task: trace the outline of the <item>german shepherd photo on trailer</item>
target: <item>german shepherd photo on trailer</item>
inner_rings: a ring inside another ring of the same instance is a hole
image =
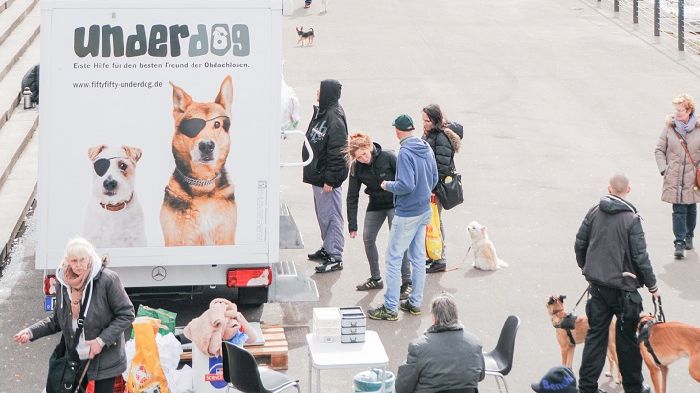
[[[221,84],[219,91],[213,102],[195,102],[189,94],[171,82],[173,89],[173,108],[174,130],[172,140],[172,151],[175,161],[175,168],[166,187],[160,215],[160,221],[166,246],[186,246],[231,245],[235,244],[235,232],[237,220],[237,209],[233,186],[229,180],[225,165],[230,148],[231,107],[233,99],[233,84],[231,76],[226,76]]]

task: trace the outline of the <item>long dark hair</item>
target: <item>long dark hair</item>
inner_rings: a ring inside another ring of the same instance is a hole
[[[432,124],[432,130],[442,130],[444,126],[444,117],[439,105],[435,104],[429,104],[421,110],[427,115],[430,120]]]

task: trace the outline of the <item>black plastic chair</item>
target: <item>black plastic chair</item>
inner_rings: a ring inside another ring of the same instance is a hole
[[[513,362],[516,335],[520,324],[520,318],[511,314],[506,320],[502,328],[496,348],[490,352],[484,353],[485,365],[485,375],[494,375],[500,392],[502,392],[501,385],[498,379],[502,380],[506,392],[509,393],[508,387],[504,377],[509,374],[512,368]]]
[[[223,372],[224,380],[231,386],[241,392],[246,393],[276,393],[293,386],[300,392],[299,381],[279,372],[271,370],[265,367],[258,367],[256,360],[247,350],[227,342],[222,342],[223,366]]]

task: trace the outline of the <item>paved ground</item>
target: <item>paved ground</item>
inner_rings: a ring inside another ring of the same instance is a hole
[[[495,3],[416,0],[372,2],[331,1],[328,14],[318,15],[318,0],[309,11],[300,9],[285,21],[285,73],[287,82],[296,89],[303,107],[303,124],[307,125],[319,80],[330,77],[343,81],[343,103],[351,131],[369,131],[385,148],[397,148],[390,123],[398,113],[407,112],[417,119],[422,105],[440,103],[449,118],[465,124],[464,148],[455,160],[465,182],[466,202],[445,215],[449,265],[460,269],[427,277],[426,298],[445,290],[456,295],[465,327],[482,338],[486,350],[494,347],[502,323],[510,313],[523,319],[516,346],[515,366],[508,379],[512,392],[529,391],[528,384],[561,360],[544,305],[549,294],[566,294],[573,301],[586,286],[572,255],[574,235],[586,210],[605,192],[606,181],[612,172],[623,171],[633,180],[631,198],[643,215],[651,257],[660,282],[667,317],[700,326],[700,260],[694,251],[683,261],[672,260],[670,206],[659,201],[661,179],[653,159],[653,149],[672,98],[683,91],[697,95],[698,70],[641,39],[579,1],[509,0]],[[267,305],[262,313],[262,320],[287,324],[290,352],[289,373],[302,379],[303,390],[308,387],[307,353],[304,340],[313,306],[371,305],[382,301],[382,292],[356,293],[353,286],[369,275],[361,239],[346,239],[345,271],[315,276],[321,297],[319,304]],[[0,297],[0,347],[3,351],[0,373],[0,391],[37,390],[42,384],[47,356],[54,343],[46,340],[19,349],[10,342],[11,333],[40,316],[37,274],[21,273],[8,301]],[[297,261],[301,271],[312,274],[314,263],[305,262],[305,254],[320,245],[309,186],[301,185],[301,169],[283,169],[282,192],[302,231],[308,250],[283,252],[285,257]],[[428,313],[422,317],[402,316],[399,322],[370,322],[370,328],[378,331],[389,355],[393,371],[405,359],[407,343],[430,326]],[[500,255],[511,267],[491,274],[474,271],[465,255],[469,244],[464,226],[473,219],[486,225]],[[681,360],[670,369],[669,391],[694,392],[698,385],[687,374],[687,361]],[[323,392],[350,392],[353,371],[323,372]],[[313,47],[297,48],[294,26],[314,27],[317,37]],[[282,149],[282,161],[298,160],[301,143],[286,140]],[[498,391],[491,377],[479,387],[484,392]],[[30,246],[22,268],[29,269],[33,264]],[[380,248],[385,249],[387,231],[380,234]],[[609,391],[622,391],[602,379]],[[575,360],[576,371],[580,363],[580,347]]]

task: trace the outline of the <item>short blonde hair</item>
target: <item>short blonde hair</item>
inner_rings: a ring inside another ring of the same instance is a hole
[[[671,102],[675,105],[682,105],[685,109],[690,111],[690,113],[694,113],[695,107],[695,103],[693,97],[688,94],[682,94],[678,96]]]
[[[87,239],[80,237],[75,237],[67,243],[64,255],[64,263],[67,263],[70,259],[74,259],[85,258],[89,261],[91,261],[97,253],[93,246]]]
[[[348,165],[351,169],[355,161],[356,161],[355,156],[356,152],[361,149],[369,149],[371,152],[373,149],[373,142],[368,134],[360,133],[355,133],[350,135],[347,146],[344,150],[345,158]]]

